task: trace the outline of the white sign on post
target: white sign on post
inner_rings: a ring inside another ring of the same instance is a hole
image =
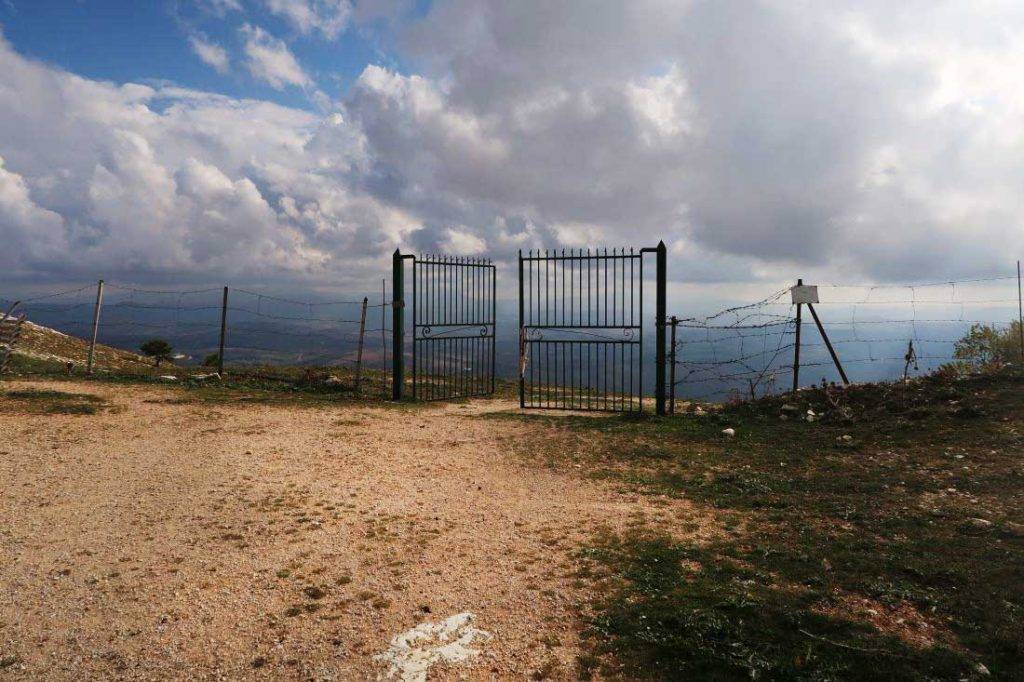
[[[799,285],[791,287],[792,304],[814,304],[819,303],[818,292],[818,287],[809,285]]]

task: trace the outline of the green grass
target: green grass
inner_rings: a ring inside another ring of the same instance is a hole
[[[1024,380],[1015,375],[953,381],[937,377],[907,385],[856,387],[844,393],[804,392],[798,400],[801,413],[811,406],[825,422],[781,421],[779,400],[740,405],[710,415],[643,419],[529,417],[549,427],[523,446],[524,453],[557,466],[580,465],[589,474],[643,493],[685,498],[711,510],[723,528],[719,539],[700,545],[650,535],[644,530],[623,537],[598,539],[586,552],[592,563],[618,578],[605,586],[589,628],[593,659],[628,677],[811,679],[957,679],[974,676],[980,662],[998,679],[1022,679],[1024,672],[1024,519]],[[884,616],[911,613],[934,627],[927,638],[908,637],[903,623],[875,625],[862,614],[849,613],[848,600],[871,603]],[[735,439],[720,434],[726,426],[737,429]],[[683,570],[686,561],[701,566],[697,572]],[[990,527],[976,527],[975,517],[992,522]]]
[[[52,390],[7,390],[0,393],[0,411],[40,414],[92,415],[110,407],[103,398],[89,394],[64,392]]]

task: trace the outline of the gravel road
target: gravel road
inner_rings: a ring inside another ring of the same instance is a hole
[[[648,520],[679,515],[680,509],[624,494],[596,481],[524,462],[511,447],[526,426],[517,420],[480,418],[484,412],[515,409],[509,402],[481,400],[469,404],[413,407],[363,406],[321,407],[182,403],[179,390],[103,384],[35,381],[8,386],[99,394],[116,408],[91,415],[0,415],[0,676],[55,679],[112,678],[145,679],[216,678],[374,679],[389,672],[374,656],[386,650],[395,635],[421,624],[468,612],[491,638],[479,641],[480,654],[458,666],[430,668],[428,679],[525,679],[541,671],[552,678],[571,678],[578,649],[579,615],[588,598],[575,576],[575,552],[599,526],[621,527],[642,512]]]

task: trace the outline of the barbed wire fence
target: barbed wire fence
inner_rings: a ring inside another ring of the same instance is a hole
[[[349,299],[301,299],[241,288],[147,289],[106,281],[13,300],[0,297],[0,308],[16,307],[28,319],[27,334],[31,342],[17,352],[34,361],[65,364],[68,372],[94,370],[110,373],[185,377],[222,371],[226,363],[233,374],[241,373],[282,381],[323,383],[359,391],[372,375],[374,384],[387,383],[390,307],[385,280],[379,292]],[[152,340],[166,341],[171,350],[159,358],[146,357],[140,347]],[[60,333],[44,332],[43,326]]]
[[[782,393],[798,386],[843,381],[840,364],[853,382],[890,380],[933,372],[946,363],[956,362],[955,347],[976,324],[992,328],[1003,334],[1012,327],[1022,338],[1020,282],[1018,275],[903,285],[818,284],[814,312],[820,319],[826,338],[806,318],[798,325],[797,307],[788,287],[754,303],[735,306],[702,317],[670,318],[670,410],[678,397],[705,400],[741,400]],[[831,344],[840,365],[833,360],[827,344]],[[1024,360],[1024,338],[1020,339],[1021,360]]]

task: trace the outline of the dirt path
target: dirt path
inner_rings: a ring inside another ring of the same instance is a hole
[[[371,679],[388,672],[387,664],[374,659],[397,633],[467,611],[476,615],[472,625],[493,635],[471,643],[481,654],[461,666],[431,668],[429,678],[524,678],[542,669],[555,678],[571,677],[578,646],[578,607],[585,599],[574,578],[574,553],[600,523],[620,527],[643,511],[648,519],[685,513],[679,508],[621,495],[597,483],[516,461],[510,445],[524,426],[516,421],[478,418],[480,412],[513,407],[493,400],[434,408],[344,407],[307,408],[254,405],[173,404],[174,391],[91,384],[24,382],[16,386],[97,393],[124,410],[93,415],[0,416],[0,674],[63,679],[90,677]]]

